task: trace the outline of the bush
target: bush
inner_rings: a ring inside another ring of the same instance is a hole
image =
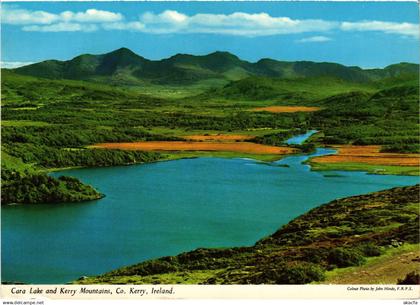
[[[311,143],[303,143],[305,144],[295,145],[290,145],[288,146],[293,147],[301,150],[303,154],[304,153],[310,153],[315,152],[316,148],[315,144]]]
[[[328,249],[322,248],[315,249],[309,248],[305,249],[302,249],[301,254],[302,252],[302,260],[305,261],[317,264],[320,264],[327,260],[328,253],[329,255]]]
[[[420,276],[417,272],[413,271],[413,272],[407,274],[405,278],[403,279],[398,279],[397,285],[419,285],[420,283]]]
[[[265,273],[267,281],[272,281],[276,284],[306,284],[315,281],[321,281],[325,279],[324,270],[317,265],[309,263],[294,263],[296,264],[286,265],[286,264],[277,269],[272,269]]]
[[[173,265],[165,261],[159,260],[155,260],[157,261],[153,261],[145,262],[142,267],[143,271],[143,274],[160,274],[165,273],[176,272],[177,268]]]
[[[336,248],[331,250],[328,256],[328,262],[337,266],[340,267],[358,266],[364,263],[365,259],[358,250],[356,250],[345,248]]]
[[[359,247],[360,252],[365,256],[369,257],[380,256],[381,254],[381,248],[376,245],[371,243],[367,243],[360,246]]]
[[[137,265],[133,267],[126,268],[112,272],[109,274],[120,276],[124,276],[139,275],[143,276],[159,274],[169,273],[178,271],[177,267],[174,265],[161,259],[153,260],[144,262]]]

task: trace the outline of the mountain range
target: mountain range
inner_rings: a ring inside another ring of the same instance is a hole
[[[13,69],[14,73],[52,79],[66,79],[81,80],[104,81],[116,84],[139,84],[143,83],[170,84],[189,84],[212,79],[229,81],[242,79],[252,76],[259,76],[291,79],[296,78],[319,77],[329,77],[354,82],[365,82],[376,81],[391,77],[418,76],[419,64],[403,63],[390,65],[382,69],[364,69],[354,66],[345,66],[337,63],[302,61],[291,62],[281,61],[265,58],[253,63],[241,59],[231,53],[218,51],[204,56],[199,56],[184,54],[178,54],[169,58],[155,61],[147,59],[126,48],[121,48],[109,53],[98,55],[84,54],[67,61],[49,60]]]

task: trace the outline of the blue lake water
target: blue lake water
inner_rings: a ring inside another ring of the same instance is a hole
[[[288,157],[278,162],[266,163],[245,159],[198,158],[121,167],[79,169],[64,171],[53,175],[72,175],[94,186],[106,195],[105,199],[82,203],[28,206],[2,206],[2,281],[19,281],[27,283],[64,283],[84,275],[97,275],[117,268],[160,256],[173,255],[200,247],[221,247],[253,245],[257,240],[274,232],[282,225],[312,208],[337,198],[380,190],[398,186],[413,185],[419,182],[419,177],[382,175],[369,175],[363,172],[311,172],[309,166],[301,164],[309,157],[303,155]],[[316,156],[335,152],[328,149],[317,149]]]

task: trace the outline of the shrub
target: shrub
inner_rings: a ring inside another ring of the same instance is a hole
[[[279,268],[269,270],[265,275],[268,282],[272,281],[276,284],[306,284],[315,281],[321,281],[325,279],[324,270],[317,265],[310,263],[294,263],[296,264],[283,265]]]
[[[153,260],[144,262],[132,267],[125,268],[111,272],[110,274],[118,276],[123,276],[139,275],[144,276],[156,274],[161,274],[174,272],[178,271],[176,266],[160,259],[161,260]]]
[[[165,261],[157,260],[153,261],[145,262],[142,268],[145,274],[160,274],[165,273],[176,272],[177,270],[176,266]]]
[[[328,262],[331,264],[337,265],[339,267],[343,267],[356,266],[360,265],[364,263],[365,259],[358,250],[351,249],[347,248],[336,248],[331,250],[328,256]]]
[[[420,276],[417,272],[413,271],[413,272],[407,274],[405,278],[403,279],[398,279],[397,285],[419,285],[420,283]]]
[[[371,243],[367,243],[360,246],[359,247],[360,252],[365,256],[369,257],[380,256],[381,254],[381,248],[376,245]]]
[[[307,249],[302,249],[301,254],[302,252],[302,260],[313,263],[318,264],[320,264],[325,261],[328,255],[328,249],[322,248],[315,249],[311,248]]]
[[[315,144],[311,143],[307,143],[300,145],[297,147],[301,149],[303,153],[310,153],[314,152],[316,148]]]

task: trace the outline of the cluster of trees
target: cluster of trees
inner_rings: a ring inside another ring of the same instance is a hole
[[[300,133],[302,133],[302,130],[298,129],[289,129],[291,130],[287,130],[271,134],[267,134],[262,136],[258,136],[250,140],[251,141],[255,143],[267,145],[278,146],[284,146],[285,144],[284,142],[289,138]]]
[[[17,144],[5,146],[5,151],[9,154],[20,159],[26,163],[30,163],[45,168],[73,167],[74,166],[86,166],[90,167],[97,166],[113,166],[156,161],[161,158],[161,154],[154,152],[132,151],[96,149],[74,148],[59,148],[42,145],[38,145],[22,143],[15,143]]]
[[[410,143],[398,142],[390,145],[386,145],[381,148],[380,152],[399,153],[420,153],[420,144],[418,143]]]
[[[56,108],[52,106],[47,109],[43,107],[35,111],[17,111],[4,109],[3,114],[4,120],[31,120],[47,122],[57,124],[71,124],[72,129],[81,129],[77,126],[84,125],[92,130],[100,126],[106,126],[119,128],[123,127],[136,129],[138,126],[151,127],[183,128],[187,129],[228,131],[233,130],[242,130],[250,128],[282,128],[286,129],[307,125],[307,115],[289,113],[283,114],[265,113],[267,112],[256,113],[245,111],[233,111],[223,116],[210,114],[196,114],[189,112],[178,111],[170,112],[163,112],[156,109],[152,111],[130,111],[114,109],[110,111],[108,108],[100,109],[94,112],[83,111],[76,109],[70,109]]]
[[[179,138],[153,134],[137,128],[98,128],[87,126],[73,126],[59,125],[57,126],[36,126],[2,127],[2,139],[3,143],[30,143],[36,145],[43,145],[53,147],[82,147],[91,144],[102,142],[121,142],[144,141],[150,141],[154,140],[163,141],[179,140]]]
[[[373,95],[354,92],[331,97],[320,102],[326,107],[322,110],[312,114],[310,120],[310,125],[316,129],[323,131],[324,137],[320,139],[324,144],[382,145],[384,145],[383,152],[400,152],[409,153],[420,152],[418,129],[419,120],[418,113],[418,90],[413,86],[398,86],[393,88],[380,91]]]
[[[100,199],[102,195],[90,186],[82,183],[77,179],[72,177],[60,177],[57,179],[42,173],[38,173],[22,172],[6,168],[2,168],[2,175],[1,179],[2,183],[1,204],[23,204],[49,203],[72,202]]]

